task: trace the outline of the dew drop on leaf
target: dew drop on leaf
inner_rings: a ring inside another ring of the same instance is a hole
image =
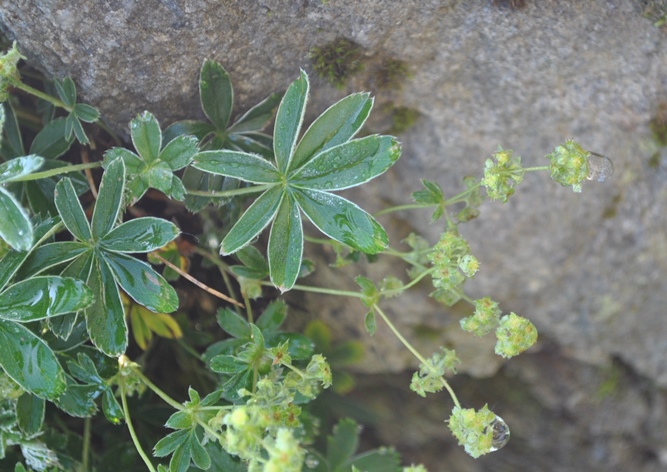
[[[508,426],[505,422],[500,416],[496,415],[495,419],[490,423],[493,429],[492,446],[490,452],[496,451],[504,447],[508,442],[510,438],[510,431]]]
[[[603,182],[613,175],[613,163],[609,158],[603,155],[591,152],[588,158],[589,170],[588,174],[586,178],[593,181]]]

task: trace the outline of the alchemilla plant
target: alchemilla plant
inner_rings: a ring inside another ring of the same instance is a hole
[[[464,283],[481,268],[466,240],[457,232],[458,225],[478,216],[484,190],[489,199],[507,202],[528,171],[547,170],[556,182],[580,192],[585,179],[601,181],[611,175],[611,161],[569,140],[547,155],[549,166],[526,168],[512,151],[500,148],[485,163],[482,178],[465,178],[462,192],[448,199],[436,182],[424,180],[412,204],[387,208],[374,216],[335,192],[379,178],[400,158],[401,147],[395,136],[358,136],[373,107],[373,99],[366,93],[354,93],[331,106],[303,131],[310,84],[303,70],[283,94],[274,94],[232,120],[233,90],[230,77],[219,63],[207,60],[202,66],[199,84],[202,109],[208,121],[185,120],[162,128],[152,113],[142,112],[130,124],[131,147],[126,147],[100,123],[98,110],[78,102],[74,83],[69,79],[34,87],[23,82],[19,68],[21,57],[15,46],[0,59],[1,136],[0,157],[0,457],[12,470],[108,470],[110,463],[125,470],[173,471],[208,470],[278,472],[384,471],[401,470],[399,454],[387,447],[357,454],[359,427],[353,419],[341,419],[328,437],[312,403],[328,389],[342,394],[353,387],[353,378],[343,368],[361,357],[355,340],[333,345],[326,327],[315,321],[302,334],[282,330],[288,308],[279,295],[291,289],[358,298],[365,310],[364,325],[371,336],[382,321],[420,362],[409,388],[422,397],[445,389],[453,402],[451,416],[443,419],[464,450],[474,458],[501,449],[511,437],[507,424],[486,406],[465,409],[447,380],[460,363],[455,352],[444,348],[425,358],[394,325],[381,306],[426,278],[433,284],[432,297],[449,306],[462,300],[471,304],[470,314],[460,320],[463,335],[496,336],[495,353],[508,359],[532,347],[538,332],[530,320],[514,313],[507,314],[489,297],[473,300],[464,291]],[[334,248],[338,266],[355,262],[360,254],[400,258],[411,266],[405,281],[391,276],[380,282],[357,276],[358,293],[297,283],[316,267],[304,251],[305,239]],[[405,239],[409,252],[394,250],[378,218],[391,211],[431,207],[433,221],[444,219],[444,232],[434,246],[416,233]],[[188,287],[171,283],[180,278],[187,279],[221,300],[215,320],[197,318],[195,313],[175,314]],[[195,244],[155,200],[195,212],[204,229]],[[222,293],[198,281],[188,262],[194,252],[218,272]],[[74,150],[105,149],[93,162],[75,162]],[[185,399],[175,400],[175,377],[192,379]],[[173,359],[168,376],[157,375],[152,358]],[[326,238],[307,238],[302,219],[308,219]],[[402,467],[404,472],[425,472],[424,466]],[[41,126],[26,129],[24,119]],[[272,135],[263,131],[275,119]],[[268,238],[258,239],[268,227]]]

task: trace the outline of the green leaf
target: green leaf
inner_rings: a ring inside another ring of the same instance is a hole
[[[64,174],[60,174],[38,180],[23,182],[23,188],[33,214],[41,214],[54,216],[58,214],[54,199],[55,187],[58,182],[64,178]],[[89,187],[85,177],[79,173],[70,173],[70,178],[78,195],[88,191]],[[65,172],[67,171],[66,167],[71,167],[70,163],[50,159],[46,161],[40,171],[59,169]]]
[[[166,427],[174,429],[188,429],[193,427],[197,425],[196,420],[191,414],[190,411],[178,411],[170,416],[165,425]]]
[[[158,121],[150,112],[145,111],[130,122],[130,128],[132,141],[137,152],[142,159],[148,163],[158,158],[161,146],[162,137]]]
[[[120,159],[116,159],[108,165],[102,177],[97,200],[93,213],[91,225],[93,238],[97,240],[107,234],[115,224],[118,219],[124,191],[125,177],[125,167],[124,162]]]
[[[179,302],[177,294],[171,285],[160,275],[144,262],[120,253],[105,253],[103,257],[109,265],[117,282],[136,302],[157,313],[170,313],[176,310]]]
[[[274,134],[274,152],[277,168],[284,173],[290,168],[290,164],[303,119],[308,96],[309,86],[309,82],[306,73],[302,70],[298,79],[290,85],[281,102],[277,112]]]
[[[160,440],[154,447],[153,454],[156,457],[164,457],[174,452],[178,447],[187,442],[190,431],[185,429],[171,433]]]
[[[283,196],[283,189],[277,186],[268,190],[255,200],[232,228],[222,242],[220,251],[224,255],[228,255],[233,253],[250,243],[270,222],[277,212]]]
[[[367,182],[383,173],[396,162],[400,155],[400,146],[394,137],[387,136],[369,136],[364,138],[347,142],[329,149],[319,154],[307,162],[290,177],[290,184],[296,186],[317,190],[339,190],[356,186]]]
[[[0,257],[0,266],[2,269],[0,272],[0,291],[5,287],[8,282],[16,273],[27,258],[28,252],[10,251]]]
[[[225,332],[236,338],[249,340],[251,335],[251,330],[248,322],[236,313],[228,308],[219,309],[216,317],[218,324]]]
[[[282,97],[281,93],[273,93],[261,102],[256,105],[238,119],[228,130],[229,135],[258,131],[266,127],[273,117],[274,113],[278,106]]]
[[[287,314],[287,308],[285,302],[281,300],[277,300],[270,303],[264,310],[256,322],[257,327],[265,333],[276,331],[282,324],[286,318]]]
[[[369,451],[358,455],[353,458],[351,462],[345,465],[347,465],[357,469],[355,470],[372,472],[376,471],[387,472],[398,472],[402,470],[399,455],[396,451],[390,448],[381,448],[383,449]]]
[[[64,373],[53,352],[44,342],[23,326],[15,322],[0,320],[0,365],[9,376],[25,390],[41,398],[55,399],[65,390],[66,385]]]
[[[0,105],[4,111],[5,120],[3,129],[4,133],[4,137],[0,140],[1,144],[0,150],[3,158],[6,160],[25,155],[21,133],[16,116],[9,102],[6,102]]]
[[[80,310],[90,305],[93,300],[93,294],[83,281],[70,278],[50,276],[46,277],[34,277],[28,280],[23,280],[11,286],[0,294],[0,319],[24,322],[33,321]]]
[[[98,119],[100,115],[99,111],[95,108],[89,105],[81,103],[79,103],[74,106],[73,112],[78,119],[87,123],[93,123]]]
[[[316,119],[306,132],[296,148],[290,169],[297,169],[312,157],[330,148],[346,142],[354,136],[364,124],[373,106],[373,100],[368,93],[356,93],[344,98],[332,106]]]
[[[370,337],[374,335],[377,329],[377,326],[375,314],[374,310],[370,310],[365,316],[364,320],[364,324],[366,331],[369,333]]]
[[[223,374],[233,374],[244,371],[248,368],[248,364],[238,359],[237,357],[229,355],[219,355],[212,358],[210,362],[210,366],[212,371]]]
[[[55,185],[54,201],[59,214],[68,231],[76,238],[81,241],[86,242],[90,241],[92,237],[89,224],[84,211],[79,201],[78,196],[70,179],[65,177]]]
[[[263,335],[260,329],[255,325],[254,324],[250,324],[250,325],[252,332],[251,339],[254,345],[259,348],[263,349],[265,346],[265,340]]]
[[[30,155],[26,156],[18,157],[7,161],[0,164],[0,183],[4,183],[13,181],[21,177],[28,175],[37,170],[43,165],[44,161],[42,157],[35,155]]]
[[[0,237],[5,241],[14,249],[18,251],[27,251],[32,247],[33,239],[33,229],[28,214],[20,205],[13,195],[0,186]]]
[[[283,292],[291,289],[295,283],[300,271],[303,251],[303,231],[300,210],[288,195],[283,200],[272,226],[269,239],[268,250],[268,259],[272,283]]]
[[[45,403],[44,399],[38,397],[26,391],[18,400],[16,406],[17,419],[19,427],[26,436],[32,436],[36,434],[41,430],[44,418],[45,407]]]
[[[310,359],[313,355],[315,346],[311,339],[301,334],[295,333],[277,333],[266,338],[267,344],[271,346],[277,346],[284,342],[288,342],[288,353],[293,360],[301,360]]]
[[[236,257],[247,267],[256,271],[261,272],[266,272],[268,275],[268,263],[260,252],[253,246],[249,245],[250,246],[246,246],[235,253]]]
[[[124,419],[124,415],[123,411],[121,407],[110,388],[107,388],[104,392],[102,399],[102,408],[104,415],[107,420],[113,424],[119,424]]]
[[[118,158],[122,159],[124,161],[126,169],[126,177],[130,177],[140,173],[146,168],[146,163],[138,156],[134,153],[124,148],[113,148],[108,150],[104,154],[104,167],[106,168],[113,161]]]
[[[211,60],[206,60],[203,64],[200,73],[199,85],[201,106],[204,113],[211,122],[220,130],[225,130],[229,121],[231,115],[233,103],[233,91],[231,81],[228,74],[222,66],[216,62]]]
[[[339,196],[323,192],[301,189],[293,194],[300,207],[317,228],[331,238],[367,254],[376,254],[388,246],[388,238],[382,226],[369,214],[353,203]]]
[[[211,464],[211,459],[207,452],[202,446],[194,430],[193,431],[190,438],[191,446],[191,451],[192,460],[197,467],[203,470],[210,468]]]
[[[179,136],[193,135],[200,141],[204,140],[207,136],[216,131],[215,127],[206,122],[194,120],[183,120],[170,125],[162,132],[163,143],[168,143]]]
[[[55,159],[61,156],[70,149],[73,140],[65,138],[65,129],[66,119],[61,117],[53,120],[49,122],[41,129],[32,142],[30,149],[30,154],[38,155],[48,159]]]
[[[68,377],[68,381],[67,388],[63,394],[53,401],[59,408],[67,413],[71,416],[83,418],[93,416],[97,411],[97,407],[95,401],[101,392],[99,385],[83,385],[77,384]]]
[[[77,97],[75,85],[71,78],[66,77],[60,81],[56,80],[55,84],[57,92],[60,98],[67,106],[72,107],[76,104],[76,97]]]
[[[190,164],[193,158],[199,151],[197,138],[190,136],[180,136],[167,144],[160,154],[160,160],[167,163],[172,170],[179,170]]]
[[[205,151],[198,154],[194,160],[192,166],[203,171],[232,177],[249,182],[258,183],[276,183],[280,182],[280,174],[273,164],[266,160],[258,156],[242,152],[230,151]]]
[[[178,228],[172,223],[161,218],[147,217],[142,217],[131,220],[121,224],[102,237],[99,245],[106,250],[117,252],[144,253],[153,251],[164,246],[178,236],[180,232]]]
[[[95,296],[95,302],[85,312],[87,329],[92,341],[102,352],[111,357],[117,357],[126,350],[128,339],[128,333],[122,301],[111,271],[104,260],[97,258],[96,263],[92,270],[87,284]]]
[[[73,259],[90,249],[87,246],[79,242],[56,242],[43,245],[32,251],[18,272],[18,277],[23,278],[37,274],[55,266]]]
[[[357,424],[353,419],[345,418],[340,420],[334,428],[333,435],[327,438],[327,461],[331,470],[337,470],[342,464],[346,463],[356,450],[358,446],[358,438],[359,432]]]

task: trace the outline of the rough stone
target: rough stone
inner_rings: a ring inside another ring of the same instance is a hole
[[[343,36],[363,46],[366,70],[350,79],[342,91],[314,79],[308,119],[348,92],[368,89],[377,92],[376,115],[368,124],[371,132],[385,132],[389,126],[387,107],[403,105],[419,112],[418,124],[401,135],[404,151],[401,161],[376,183],[350,193],[369,210],[379,210],[385,203],[408,204],[411,191],[419,190],[419,177],[438,181],[450,197],[463,189],[463,175],[481,175],[482,165],[499,144],[521,155],[525,165],[546,165],[545,154],[567,138],[575,138],[587,148],[611,156],[616,174],[605,184],[587,184],[579,195],[552,182],[545,173],[528,175],[508,204],[484,203],[481,217],[460,227],[481,263],[481,271],[467,287],[472,297],[490,296],[500,302],[505,312],[514,311],[530,318],[544,335],[560,346],[559,356],[578,359],[579,376],[589,363],[608,366],[612,357],[664,388],[667,384],[667,293],[664,275],[667,271],[667,156],[653,139],[648,124],[667,97],[667,52],[665,31],[641,15],[646,1],[602,0],[591,2],[551,0],[529,1],[523,9],[502,8],[489,1],[436,0],[395,2],[368,0],[219,2],[211,0],[115,1],[1,0],[0,26],[31,61],[53,77],[72,76],[79,87],[81,99],[99,107],[110,124],[122,130],[136,113],[149,109],[164,123],[199,114],[196,79],[203,59],[213,58],[225,65],[234,81],[237,107],[240,112],[296,78],[300,67],[310,71],[309,49]],[[464,361],[461,370],[480,377],[493,375],[503,363],[491,354],[491,344],[460,333],[457,327],[462,311],[445,309],[426,298],[430,288],[423,284],[412,294],[383,304],[398,326],[426,354],[442,343],[455,347]],[[401,371],[416,363],[382,325],[371,341],[363,333],[363,308],[359,303],[305,294],[291,300],[329,322],[339,337],[358,336],[377,352],[363,368],[369,371]],[[428,224],[430,214],[425,211],[382,217],[396,244],[412,230],[436,242],[444,224]],[[403,59],[413,73],[400,90],[378,91],[374,73],[385,58]],[[354,290],[353,270],[338,274],[323,265],[308,281]],[[403,268],[383,261],[359,269],[377,280],[390,273],[401,276]],[[592,447],[591,454],[605,454],[610,450]],[[525,380],[535,387],[544,379]],[[637,422],[623,428],[640,428]]]

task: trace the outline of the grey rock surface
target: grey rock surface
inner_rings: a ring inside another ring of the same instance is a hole
[[[312,71],[308,50],[343,36],[364,47],[366,69],[338,90],[313,76],[308,119],[350,91],[376,91],[376,116],[368,122],[369,131],[384,132],[388,128],[387,105],[407,106],[420,112],[418,124],[402,135],[404,157],[379,181],[348,194],[373,212],[388,203],[405,204],[423,177],[438,182],[450,197],[462,190],[464,175],[481,175],[483,164],[499,144],[521,155],[525,165],[546,165],[543,156],[567,138],[574,138],[587,148],[611,156],[616,173],[608,183],[586,185],[580,195],[551,181],[546,173],[528,174],[509,203],[485,202],[481,217],[460,227],[481,263],[480,273],[466,286],[473,298],[488,296],[500,302],[505,312],[514,311],[533,320],[542,334],[560,346],[560,359],[577,359],[579,372],[589,364],[608,366],[614,357],[661,388],[667,387],[667,210],[667,154],[654,142],[647,124],[667,97],[667,35],[641,15],[643,2],[628,0],[565,1],[545,0],[530,2],[522,9],[499,8],[490,1],[407,1],[367,0],[218,2],[211,0],[115,1],[1,0],[0,26],[32,63],[55,77],[71,76],[80,88],[80,98],[98,107],[112,126],[124,130],[132,117],[147,108],[163,123],[198,115],[197,76],[204,58],[220,60],[234,80],[238,112],[294,81],[300,67]],[[421,285],[415,292],[385,304],[388,315],[427,354],[443,343],[456,348],[463,361],[461,371],[480,377],[492,376],[504,363],[492,354],[492,342],[460,333],[457,322],[464,313],[444,308],[427,299],[429,288]],[[373,340],[363,335],[363,308],[358,302],[300,294],[291,301],[327,321],[339,337],[358,336],[376,352],[362,368],[368,371],[402,371],[416,363],[381,323]],[[395,245],[413,230],[436,242],[444,225],[430,224],[427,211],[382,217]],[[399,90],[378,91],[375,73],[384,58],[405,60],[414,75]],[[356,270],[338,273],[322,264],[308,282],[355,290]],[[361,267],[364,274],[378,280],[390,273],[402,277],[403,267],[381,262]],[[582,470],[569,466],[542,470]],[[331,253],[316,256],[331,261]]]

